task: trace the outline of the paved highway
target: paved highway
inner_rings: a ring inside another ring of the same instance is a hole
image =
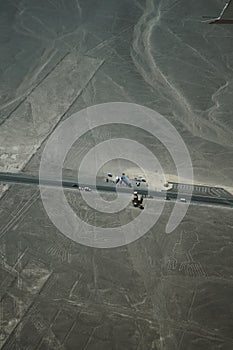
[[[60,182],[56,180],[46,179],[40,179],[37,177],[21,173],[4,173],[0,172],[0,183],[17,184],[41,185],[50,186],[60,186]],[[91,190],[95,190],[112,192],[116,192],[116,187],[114,183],[110,182],[103,184],[104,180],[103,178],[97,178],[97,182],[96,186],[87,182],[88,183],[78,183],[77,180],[69,178],[71,179],[63,179],[62,184],[63,187],[73,189],[88,188]],[[194,191],[191,197],[191,202],[202,203],[208,203],[214,205],[225,205],[233,207],[233,196],[229,192],[227,196],[202,195],[196,191]],[[176,200],[178,196],[177,189],[177,183],[174,183],[174,189],[162,191],[150,191],[150,196],[159,198],[163,198],[167,200]],[[136,189],[139,194],[148,195],[148,192],[146,188],[140,188],[133,186],[132,188],[124,186],[117,186],[117,193],[127,193],[132,194]],[[190,197],[190,193],[183,193],[178,197],[188,200]],[[213,188],[211,187],[205,186],[208,190]]]

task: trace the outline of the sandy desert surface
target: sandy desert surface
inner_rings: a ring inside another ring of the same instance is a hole
[[[142,105],[158,112],[176,128],[187,146],[192,160],[195,183],[223,187],[232,193],[233,153],[233,44],[233,25],[210,25],[202,20],[204,15],[218,16],[226,0],[197,0],[190,2],[180,0],[0,0],[0,172],[22,172],[38,176],[41,156],[49,136],[61,123],[80,110],[97,104],[109,102],[126,102]],[[69,239],[54,226],[48,217],[42,203],[39,190],[36,186],[14,185],[1,187],[0,219],[0,349],[39,350],[52,349],[113,350],[231,350],[233,346],[233,248],[233,220],[232,209],[191,205],[179,226],[170,234],[165,234],[165,227],[174,205],[167,202],[159,221],[142,237],[133,243],[113,249],[100,249],[84,246]],[[100,142],[119,137],[135,139],[154,153],[162,166],[164,175],[148,174],[148,180],[158,187],[163,186],[164,180],[177,181],[176,167],[167,149],[148,132],[113,125],[89,131],[73,144],[64,162],[64,175],[74,177],[85,154]],[[79,192],[65,190],[69,204],[86,222],[101,226],[120,227],[141,214],[130,205],[119,214],[101,215],[87,206]],[[109,167],[112,172],[126,172],[131,177],[138,171],[133,164],[123,161]],[[101,170],[107,173],[109,164]]]

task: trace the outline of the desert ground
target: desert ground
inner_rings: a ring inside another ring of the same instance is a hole
[[[22,172],[37,176],[43,151],[52,132],[73,114],[93,105],[110,102],[127,102],[144,106],[158,112],[175,127],[186,144],[192,160],[195,183],[223,187],[232,192],[233,150],[233,99],[233,53],[232,49],[233,25],[209,25],[201,16],[218,16],[227,1],[221,0],[192,1],[177,0],[0,0],[0,172]],[[100,249],[80,244],[62,234],[53,224],[45,211],[38,186],[23,185],[1,185],[0,214],[0,295],[0,349],[7,350],[58,350],[110,350],[231,350],[233,346],[233,217],[231,208],[191,205],[179,226],[170,234],[165,233],[165,227],[175,203],[167,202],[157,223],[144,236],[130,244],[110,249]],[[119,137],[135,139],[155,154],[163,168],[164,176],[150,177],[156,186],[163,186],[164,180],[177,181],[176,166],[167,149],[147,132],[113,125],[89,131],[73,144],[65,159],[63,172],[66,177],[74,177],[85,154],[100,142]],[[120,227],[141,214],[129,204],[121,213],[104,215],[88,207],[78,191],[64,190],[68,203],[86,222],[99,226]],[[133,163],[121,161],[104,167],[101,171],[128,172],[131,177],[138,171]]]

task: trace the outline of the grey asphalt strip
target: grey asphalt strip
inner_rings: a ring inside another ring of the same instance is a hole
[[[21,173],[4,173],[0,172],[0,183],[17,184],[41,185],[50,186],[60,186],[60,182],[56,180],[50,179],[45,179],[25,174]],[[104,178],[96,178],[96,186],[87,182],[88,183],[78,183],[76,179],[69,178],[71,179],[63,179],[62,184],[63,188],[81,189],[88,188],[91,190],[105,191],[112,192],[116,192],[116,187],[114,183],[107,183],[103,185]],[[191,202],[202,203],[208,203],[214,205],[225,205],[233,207],[233,197],[229,198],[210,196],[202,196],[202,195],[193,193],[191,197]],[[175,200],[181,197],[176,190],[171,189],[171,190],[159,192],[160,191],[150,191],[150,196],[153,197],[163,198],[167,200]],[[117,193],[127,193],[132,194],[136,189],[139,194],[148,195],[148,191],[144,189],[141,189],[133,187],[117,187]],[[190,194],[182,193],[182,198],[185,198],[186,200],[190,199]],[[209,189],[211,187],[205,186]]]

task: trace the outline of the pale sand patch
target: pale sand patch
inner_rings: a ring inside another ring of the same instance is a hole
[[[168,180],[166,176],[162,173],[157,172],[153,172],[146,170],[141,169],[140,167],[135,165],[131,162],[126,160],[118,159],[120,160],[113,160],[107,163],[101,168],[100,175],[102,176],[106,176],[108,172],[112,173],[113,176],[119,176],[123,173],[131,180],[135,178],[136,177],[141,177],[145,178],[147,182],[150,186],[151,190],[161,191],[162,190],[166,190],[173,187],[171,185],[167,187],[164,186],[165,184]]]
[[[147,183],[149,184],[151,189],[154,190],[158,191],[167,190],[170,188],[172,188],[172,185],[171,185],[167,187],[163,186],[167,183],[167,179],[165,175],[158,172],[157,173],[153,173],[149,171],[145,170],[144,171],[140,171],[140,169],[135,167],[131,167],[133,168],[129,168],[125,169],[125,173],[130,179],[134,179],[136,177],[140,177],[140,176],[146,179]]]
[[[10,185],[4,184],[0,184],[0,199],[1,199],[4,193],[8,190],[9,186]]]

